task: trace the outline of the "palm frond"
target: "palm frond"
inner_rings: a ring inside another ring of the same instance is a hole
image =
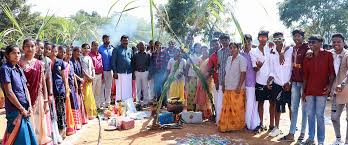
[[[116,0],[111,6],[108,11],[107,16],[108,19],[109,17],[109,15],[114,6],[121,0]]]

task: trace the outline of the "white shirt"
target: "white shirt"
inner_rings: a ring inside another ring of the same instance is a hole
[[[81,56],[82,68],[85,72],[87,74],[90,76],[92,76],[94,70],[93,61],[92,63],[92,58],[89,56]]]
[[[339,68],[341,63],[341,61],[344,55],[347,50],[345,49],[344,48],[340,54],[337,54],[335,50],[336,49],[332,49],[331,52],[333,56],[334,61],[333,59],[334,68],[336,76],[338,75]]]
[[[192,65],[198,65],[199,65],[202,60],[200,57],[195,54],[189,56],[191,59],[193,63],[193,64],[190,63],[192,62],[188,62]],[[197,76],[195,70],[194,72],[193,67],[190,67],[188,72],[188,76],[195,77],[193,76]]]
[[[263,64],[259,71],[256,72],[256,83],[263,85],[267,85],[267,81],[270,73],[270,66],[269,64],[270,60],[269,58],[270,54],[270,50],[271,50],[267,45],[265,46],[264,47],[264,54],[258,49],[260,48],[253,48],[250,53],[251,54],[251,58],[253,67],[256,67],[256,62],[258,61],[263,62]]]
[[[274,47],[273,51],[271,51],[275,53],[270,55],[270,67],[271,69],[270,76],[274,77],[274,83],[278,85],[282,86],[290,81],[291,77],[292,69],[292,59],[293,47],[291,47],[284,53],[284,57],[285,61],[283,65],[280,64],[279,58],[279,54],[275,47]]]
[[[183,59],[181,59],[179,64],[178,69],[174,75],[174,77],[179,74],[182,73],[183,73],[184,69],[185,64],[186,66],[186,61]],[[168,63],[167,68],[169,71],[170,69],[170,74],[171,76],[174,72],[174,67],[176,62],[177,61],[173,59],[175,58],[171,58]],[[180,80],[184,80],[185,79],[183,74],[181,78],[180,79]]]

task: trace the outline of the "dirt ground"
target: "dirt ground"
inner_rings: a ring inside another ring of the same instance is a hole
[[[190,124],[184,125],[182,129],[158,130],[146,130],[147,126],[153,123],[148,119],[141,120],[137,120],[134,129],[119,131],[105,131],[102,128],[102,135],[101,144],[104,145],[174,145],[178,143],[175,139],[184,138],[188,135],[216,135],[230,139],[233,145],[289,145],[295,143],[282,143],[275,141],[280,137],[288,133],[290,122],[288,113],[281,115],[280,129],[282,130],[283,134],[275,138],[268,137],[268,131],[258,135],[246,130],[242,131],[225,133],[219,133],[215,124],[210,122],[206,122],[202,124]],[[63,143],[65,145],[97,145],[98,141],[98,120],[96,119],[91,121],[75,134],[66,138]],[[326,134],[326,144],[331,143],[335,138],[334,132],[330,118],[331,106],[331,102],[327,103],[325,118]],[[5,130],[6,125],[6,121],[3,108],[0,112],[0,134],[2,135]],[[346,112],[342,112],[343,116],[341,118],[341,130],[345,129],[347,124],[345,116]],[[266,108],[265,117],[265,122],[269,122],[269,116]],[[101,123],[103,128],[107,127],[107,121],[102,121]],[[269,105],[265,102],[265,108]],[[299,135],[298,130],[296,136],[297,138]],[[301,115],[299,117],[299,127]],[[345,137],[344,133],[341,137]],[[343,133],[346,131],[340,131]]]

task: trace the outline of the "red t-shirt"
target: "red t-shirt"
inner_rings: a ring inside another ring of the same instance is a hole
[[[324,96],[323,91],[324,93],[325,86],[326,88],[329,83],[329,76],[334,76],[335,74],[333,63],[333,58],[331,53],[322,49],[321,49],[318,55],[311,58],[305,58],[303,63],[304,67],[304,80],[306,81],[306,85],[304,89],[305,95],[308,96]]]
[[[213,71],[213,77],[215,84],[218,82],[218,70],[217,72],[218,66],[218,58],[217,51],[213,53],[209,58],[208,65],[209,69],[212,69]]]

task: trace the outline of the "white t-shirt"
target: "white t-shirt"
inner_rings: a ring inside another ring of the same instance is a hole
[[[269,65],[270,59],[270,50],[271,50],[267,45],[265,46],[264,47],[264,53],[263,53],[258,49],[260,48],[255,48],[251,50],[251,58],[253,67],[256,67],[256,61],[263,62],[263,64],[262,66],[258,72],[256,72],[256,83],[263,85],[267,85],[267,81],[270,73],[270,63]]]
[[[201,57],[198,56],[194,54],[189,56],[191,59],[193,63],[193,64],[190,63],[192,62],[188,62],[190,65],[199,65],[202,60]],[[189,68],[188,75],[188,76],[193,77],[197,76],[195,71],[194,71],[192,66]]]
[[[277,85],[283,86],[284,84],[289,82],[291,78],[292,66],[292,59],[293,47],[291,47],[284,53],[284,57],[285,61],[283,65],[280,64],[279,58],[279,54],[275,47],[274,47],[272,52],[274,52],[274,54],[271,54],[270,57],[270,67],[271,69],[270,76],[274,77],[274,83],[279,84]]]
[[[177,74],[183,73],[184,69],[185,64],[186,66],[186,61],[183,59],[181,59],[179,64],[178,69],[174,75],[175,76],[179,75]],[[174,67],[176,62],[177,61],[173,59],[175,58],[171,58],[168,63],[167,68],[169,71],[170,69],[170,74],[168,75],[172,75],[174,71]],[[182,75],[182,78],[181,76],[180,80],[184,80],[184,75]]]
[[[89,56],[81,56],[81,61],[82,69],[84,70],[87,75],[92,76],[94,68],[92,60],[93,59]]]

